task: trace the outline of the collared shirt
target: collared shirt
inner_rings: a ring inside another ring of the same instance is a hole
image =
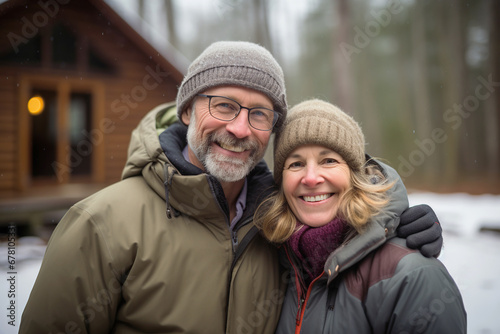
[[[236,214],[234,218],[232,220],[230,224],[230,230],[232,230],[236,224],[241,218],[246,207],[247,191],[248,187],[247,184],[247,180],[245,177],[245,181],[242,189],[237,199],[236,206]],[[191,163],[188,153],[188,146],[186,146],[183,150],[183,155],[186,160],[187,161]]]

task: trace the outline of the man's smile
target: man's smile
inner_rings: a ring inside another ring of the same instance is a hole
[[[236,146],[226,143],[218,143],[220,142],[216,143],[222,148],[226,150],[238,153],[245,151],[245,148],[241,146]]]

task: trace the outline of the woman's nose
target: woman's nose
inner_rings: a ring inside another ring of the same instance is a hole
[[[302,179],[302,183],[308,186],[314,186],[324,181],[324,179],[321,175],[320,170],[317,165],[313,164],[307,164],[305,169],[305,173]]]

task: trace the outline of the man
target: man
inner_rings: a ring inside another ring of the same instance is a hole
[[[255,208],[272,188],[272,176],[262,158],[273,130],[279,131],[287,112],[284,78],[281,68],[269,52],[260,46],[245,42],[218,42],[207,48],[191,65],[178,93],[177,104],[162,105],[151,111],[132,133],[127,164],[123,173],[123,180],[74,205],[60,222],[52,236],[38,277],[23,315],[19,333],[273,333],[279,316],[285,281],[281,278],[275,247],[264,241],[252,223]],[[423,231],[422,219],[429,222],[429,209],[415,215],[414,209],[409,216]],[[436,237],[423,237],[427,241],[434,241]],[[440,248],[440,233],[436,245]]]

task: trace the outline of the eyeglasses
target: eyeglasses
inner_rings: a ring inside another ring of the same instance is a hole
[[[270,109],[262,107],[256,107],[252,108],[244,107],[237,102],[229,98],[221,96],[198,94],[198,96],[209,98],[209,112],[212,117],[222,121],[232,121],[239,115],[242,109],[248,109],[248,121],[250,126],[258,130],[265,131],[273,130],[272,129],[280,117],[279,113]]]

